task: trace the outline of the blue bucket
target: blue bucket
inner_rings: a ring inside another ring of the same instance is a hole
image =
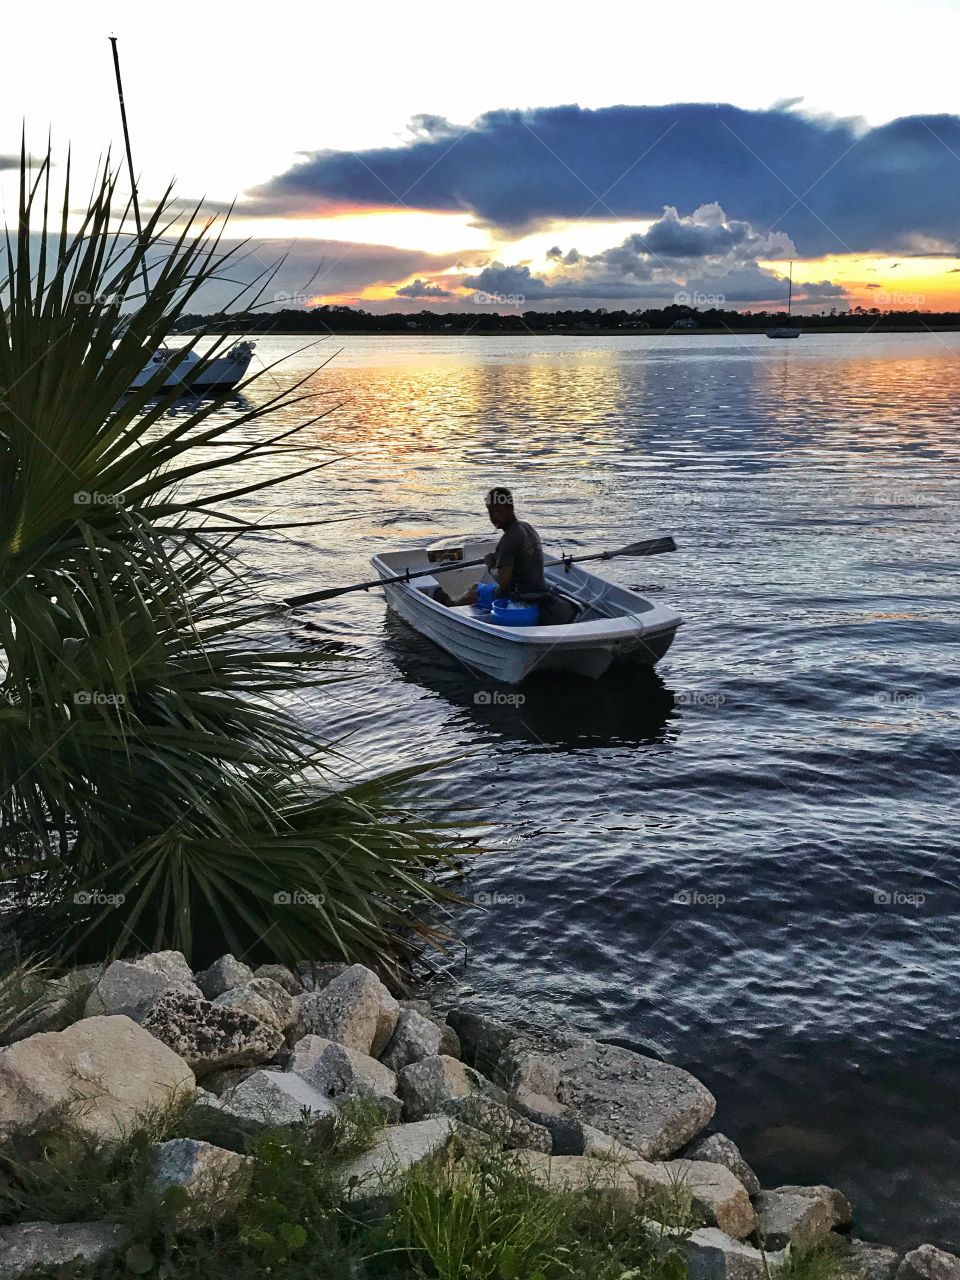
[[[476,602],[479,609],[486,611],[491,611],[494,603],[494,595],[497,589],[497,583],[479,582],[476,588]]]
[[[498,598],[493,601],[492,611],[493,621],[501,625],[510,626],[533,626],[539,624],[540,610],[536,603],[527,603],[507,598]]]

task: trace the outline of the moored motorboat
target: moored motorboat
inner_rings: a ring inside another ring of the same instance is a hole
[[[558,557],[545,556],[545,575],[548,585],[571,601],[577,608],[576,620],[564,625],[505,626],[494,621],[492,613],[473,605],[451,606],[438,602],[433,595],[442,580],[444,590],[455,599],[475,582],[482,570],[450,567],[455,564],[479,559],[496,548],[496,538],[475,538],[454,545],[446,544],[381,553],[372,559],[390,607],[411,626],[475,672],[505,683],[516,684],[536,670],[562,670],[597,678],[615,661],[625,660],[653,666],[667,651],[682,620],[677,612]],[[408,575],[402,582],[387,582],[397,575]],[[443,565],[442,579],[433,572]]]
[[[161,346],[150,355],[141,371],[129,386],[131,391],[139,389],[148,383],[162,368],[167,367],[167,375],[157,389],[158,394],[178,387],[195,394],[208,395],[232,390],[243,380],[252,361],[255,343],[249,340],[240,340],[221,356],[215,357],[204,365],[202,356],[195,350],[190,350],[179,360],[174,359],[180,354],[180,349]]]

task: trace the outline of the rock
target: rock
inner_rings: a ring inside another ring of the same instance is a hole
[[[346,969],[315,993],[299,997],[294,1037],[296,1042],[308,1034],[316,1034],[335,1041],[359,1052],[378,1057],[389,1041],[398,1020],[399,1006],[382,982],[368,969],[360,965],[354,965]]]
[[[425,1017],[415,1010],[407,1008],[401,1010],[392,1036],[381,1056],[381,1060],[394,1071],[398,1072],[404,1067],[428,1057],[442,1055],[443,1032],[437,1023]]]
[[[338,1172],[353,1201],[381,1203],[395,1191],[405,1174],[425,1161],[452,1158],[483,1146],[483,1137],[450,1118],[442,1116],[386,1128],[375,1146],[341,1166]]]
[[[476,1086],[461,1061],[437,1055],[406,1066],[398,1074],[398,1091],[403,1102],[404,1116],[409,1121],[417,1121],[442,1110],[445,1104],[453,1100],[470,1096],[476,1091]]]
[[[204,1077],[204,1089],[215,1095],[220,1097],[254,1074],[259,1068],[252,1066],[245,1067],[233,1067],[214,1072]]]
[[[232,989],[243,985],[255,976],[250,966],[238,960],[231,954],[225,954],[205,970],[197,974],[196,981],[204,997],[212,1001]]]
[[[522,1176],[539,1185],[561,1191],[581,1193],[589,1191],[601,1196],[615,1208],[627,1213],[634,1213],[640,1200],[637,1183],[627,1170],[609,1162],[603,1162],[584,1156],[550,1156],[534,1151],[521,1151],[517,1167]]]
[[[447,1022],[456,1033],[459,1039],[464,1060],[470,1065],[488,1075],[495,1074],[501,1056],[509,1044],[518,1038],[519,1033],[502,1021],[483,1013],[467,1008],[455,1008],[447,1013]]]
[[[230,989],[217,997],[214,1003],[218,1007],[236,1009],[248,1013],[259,1021],[273,1025],[284,1032],[293,1024],[296,1010],[294,999],[282,986],[268,978],[254,977],[245,983]]]
[[[582,1125],[582,1154],[595,1158],[627,1163],[642,1159],[639,1154],[606,1134],[588,1125]]]
[[[64,1128],[106,1140],[118,1139],[143,1113],[191,1101],[196,1091],[195,1078],[186,1061],[126,1016],[89,1017],[59,1032],[37,1034],[0,1051],[0,1137],[32,1128],[40,1116],[63,1108],[61,1123]]]
[[[619,1047],[572,1034],[556,1038],[547,1050],[512,1049],[505,1057],[506,1068],[515,1079],[520,1071],[527,1080],[535,1079],[538,1070],[544,1082],[557,1079],[556,1097],[577,1120],[600,1130],[637,1152],[645,1159],[669,1156],[698,1134],[715,1113],[715,1099],[699,1081],[680,1068]]]
[[[292,996],[297,996],[302,993],[303,987],[298,977],[288,967],[278,964],[262,964],[255,971],[254,976],[258,978],[266,978],[276,983]]]
[[[805,1186],[784,1185],[771,1191],[761,1191],[755,1200],[760,1240],[767,1249],[781,1249],[791,1242],[814,1244],[824,1239],[834,1227],[848,1224],[851,1220],[852,1210],[848,1200],[838,1191],[823,1185]]]
[[[344,962],[322,962],[305,961],[297,963],[296,970],[301,990],[311,993],[320,991],[334,979],[346,971],[349,966]]]
[[[334,1125],[337,1113],[336,1105],[295,1073],[259,1070],[220,1098],[208,1093],[199,1098],[195,1109],[211,1127],[214,1135],[220,1138],[232,1138],[239,1134],[254,1134],[266,1128],[304,1123]]]
[[[751,1196],[759,1193],[761,1189],[760,1183],[753,1171],[731,1139],[720,1132],[699,1139],[683,1153],[685,1158],[722,1165],[731,1171],[739,1180]]]
[[[161,994],[171,988],[199,996],[201,992],[182,953],[175,951],[165,951],[150,954],[135,960],[116,960],[108,966],[87,998],[84,1016],[125,1015],[140,1023]]]
[[[399,1000],[400,1010],[410,1009],[416,1012],[439,1027],[442,1035],[441,1043],[438,1052],[442,1055],[458,1058],[462,1058],[462,1049],[459,1037],[453,1027],[445,1020],[444,1016],[432,1008],[428,1001],[421,999]]]
[[[246,1192],[252,1167],[251,1159],[205,1142],[181,1137],[158,1144],[155,1150],[154,1189],[163,1194],[173,1187],[181,1188],[185,1195],[184,1207],[176,1216],[182,1226],[202,1227],[211,1221],[220,1221],[234,1214]]]
[[[582,1155],[584,1151],[584,1126],[553,1098],[519,1087],[509,1095],[509,1105],[533,1123],[546,1129],[551,1133],[553,1152],[558,1155]]]
[[[124,1228],[108,1222],[70,1223],[33,1222],[0,1228],[0,1280],[11,1280],[40,1271],[46,1272],[71,1263],[79,1263],[93,1266],[110,1258],[127,1244],[128,1235]]]
[[[348,1098],[367,1098],[374,1102],[389,1123],[399,1120],[402,1108],[401,1100],[397,1095],[397,1077],[387,1066],[373,1058],[321,1037],[312,1036],[304,1038],[312,1043],[297,1053],[303,1042],[295,1048],[290,1070],[296,1070],[310,1086],[339,1105]],[[311,1061],[293,1068],[293,1062],[303,1063],[308,1056]]]
[[[960,1280],[960,1257],[937,1248],[931,1244],[923,1244],[905,1255],[896,1272],[896,1280]]]
[[[466,1125],[488,1136],[502,1149],[532,1150],[548,1154],[553,1152],[552,1135],[548,1129],[519,1114],[503,1103],[477,1092],[465,1097],[452,1098],[442,1106],[442,1112],[459,1120]]]
[[[769,1280],[784,1263],[783,1253],[764,1252],[733,1239],[715,1227],[707,1227],[695,1231],[680,1243],[687,1254],[687,1280]]]
[[[738,1178],[725,1165],[687,1159],[676,1159],[662,1163],[661,1167],[675,1184],[690,1192],[694,1209],[705,1217],[707,1224],[716,1226],[734,1239],[743,1239],[754,1231],[757,1225],[757,1219],[747,1191]]]
[[[842,1260],[843,1272],[855,1280],[894,1280],[900,1257],[895,1249],[866,1242],[852,1236],[848,1241]]]
[[[283,1032],[274,1024],[267,1024],[240,1010],[225,1008],[188,992],[173,990],[163,994],[144,1017],[143,1026],[154,1036],[179,1054],[199,1076],[228,1067],[258,1065],[267,1062],[283,1044]]]

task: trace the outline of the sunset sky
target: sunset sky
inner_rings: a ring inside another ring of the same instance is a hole
[[[172,176],[179,196],[223,209],[237,197],[229,234],[255,241],[248,269],[288,253],[274,286],[277,306],[343,302],[380,310],[661,306],[679,296],[748,310],[780,305],[791,258],[797,308],[960,309],[960,137],[955,66],[960,39],[960,0],[807,1],[801,9],[764,3],[595,4],[366,2],[334,9],[280,2],[160,15],[153,7],[124,4],[46,5],[42,24],[27,6],[4,20],[10,51],[0,96],[0,186],[7,222],[15,206],[14,172],[21,118],[35,152],[51,131],[61,159],[68,142],[86,182],[107,147],[119,155],[120,133],[107,34],[118,34],[142,199],[156,199]]]

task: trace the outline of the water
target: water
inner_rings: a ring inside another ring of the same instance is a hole
[[[691,1067],[718,1095],[718,1124],[738,1141],[766,1183],[832,1181],[854,1199],[857,1231],[890,1243],[960,1246],[960,1059],[957,1052],[958,930],[958,550],[960,335],[810,335],[787,345],[752,336],[597,339],[332,338],[272,375],[286,382],[340,350],[309,384],[324,415],[307,433],[308,458],[341,460],[251,505],[280,518],[360,517],[295,537],[264,536],[252,550],[266,595],[367,578],[374,551],[484,527],[482,492],[495,481],[511,483],[546,541],[569,548],[607,546],[671,531],[681,551],[652,561],[613,561],[609,575],[679,608],[687,622],[657,673],[621,671],[596,684],[546,676],[523,687],[523,705],[509,704],[391,617],[377,593],[346,597],[302,614],[288,625],[301,644],[340,639],[368,659],[357,682],[303,703],[302,713],[348,740],[358,770],[457,755],[426,788],[439,805],[490,825],[465,891],[476,903],[456,917],[464,958],[458,977],[493,1008],[522,1008],[547,1021],[558,1016]],[[263,338],[257,351],[264,361],[295,348],[294,339]]]

